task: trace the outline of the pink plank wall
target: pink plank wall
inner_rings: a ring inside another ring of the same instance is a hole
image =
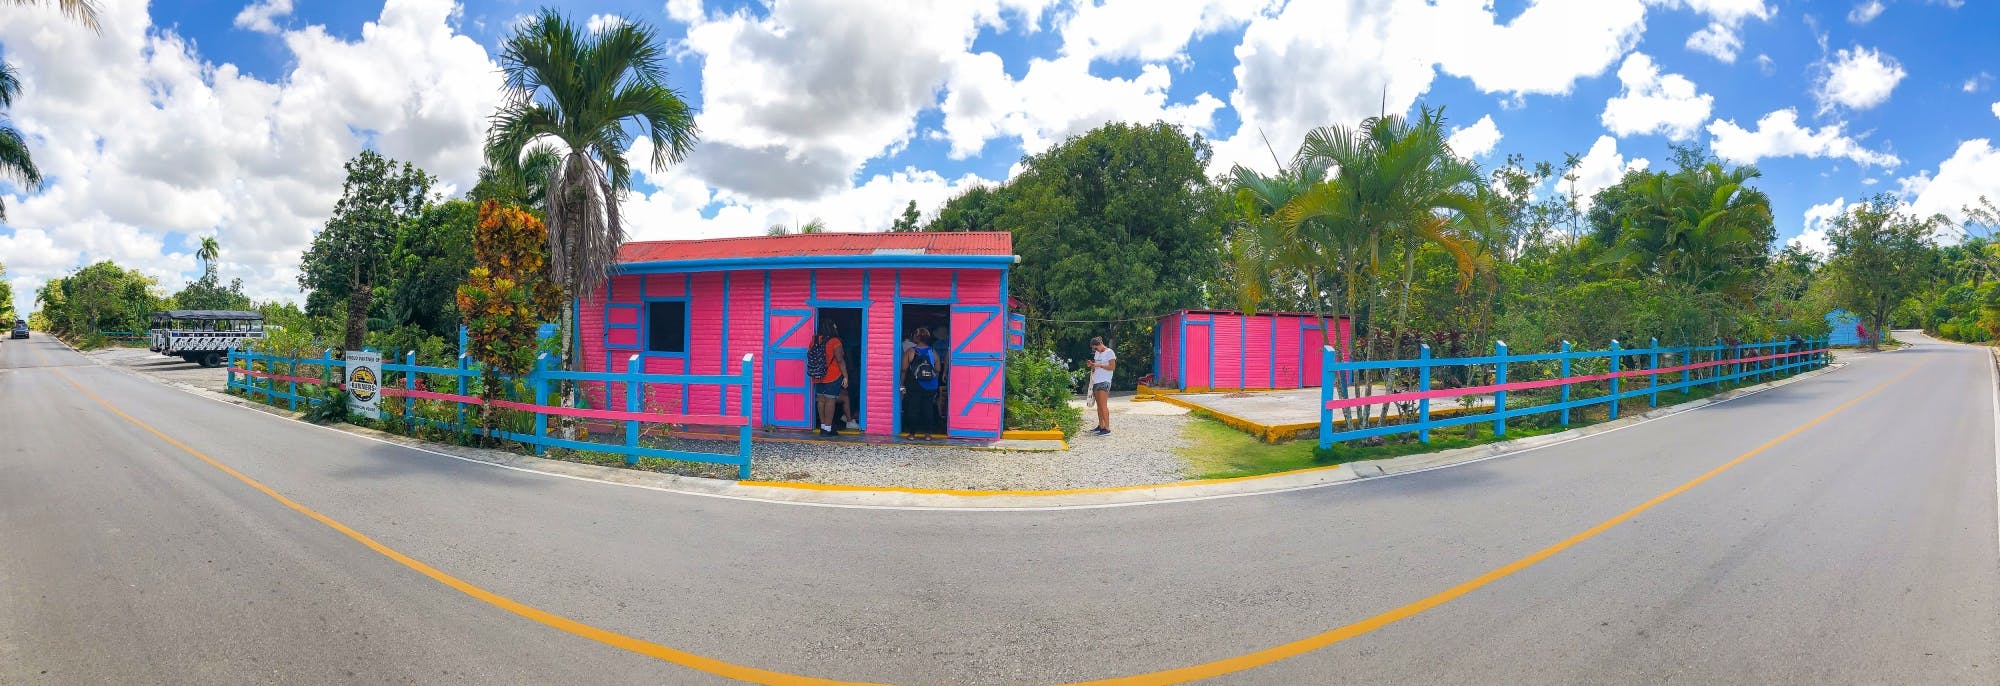
[[[899,333],[895,329],[896,306],[894,300],[895,270],[878,269],[868,272],[868,298],[870,305],[864,314],[868,334],[865,347],[871,358],[862,363],[865,368],[864,385],[867,394],[864,401],[866,432],[872,434],[892,434],[898,383],[897,366],[900,360]]]
[[[764,328],[764,274],[760,271],[730,272],[728,283],[730,317],[728,330],[729,352],[726,373],[737,373],[740,369],[742,356],[747,353],[755,356],[752,361],[752,383],[749,412],[753,425],[761,418],[763,396],[761,389],[766,353],[764,349],[765,341],[769,334]],[[736,400],[733,396],[729,401],[727,411],[732,414],[737,413]]]
[[[723,362],[724,349],[722,321],[730,315],[724,308],[724,272],[702,272],[693,274],[690,286],[690,317],[693,324],[688,333],[689,341],[688,349],[691,373],[709,375],[726,373]],[[689,412],[697,414],[721,414],[721,387],[714,385],[696,385],[689,390]]]
[[[900,296],[904,298],[932,298],[939,299],[951,297],[952,289],[952,271],[943,269],[900,269]]]
[[[1239,358],[1243,345],[1242,333],[1243,323],[1241,316],[1215,315],[1214,320],[1213,352],[1214,376],[1212,388],[1223,389],[1237,389],[1242,387],[1241,365]]]
[[[1243,331],[1242,339],[1245,353],[1238,362],[1243,367],[1241,384],[1243,388],[1273,388],[1272,367],[1273,317],[1269,315],[1241,316]]]
[[[1157,386],[1164,388],[1177,386],[1179,377],[1180,331],[1183,315],[1176,313],[1165,318],[1157,325],[1161,328],[1160,347],[1155,356],[1158,361],[1159,375],[1155,382]]]
[[[1000,291],[1001,271],[992,269],[971,269],[958,271],[958,304],[967,305],[996,305],[1002,302]]]
[[[1276,353],[1271,362],[1275,365],[1276,384],[1273,388],[1296,388],[1301,387],[1300,373],[1302,360],[1300,356],[1303,343],[1302,327],[1305,319],[1297,316],[1277,316],[1276,321],[1275,337]]]
[[[814,271],[816,278],[814,297],[819,300],[841,300],[850,301],[862,299],[862,280],[863,270],[845,269],[823,269]]]
[[[808,307],[807,303],[812,285],[807,270],[778,270],[769,272],[771,297],[770,301],[773,308],[803,309]]]

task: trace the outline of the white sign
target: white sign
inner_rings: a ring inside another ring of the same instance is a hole
[[[381,395],[381,356],[379,352],[367,352],[351,351],[344,354],[346,373],[345,393],[350,412],[371,419],[380,419],[379,403]]]

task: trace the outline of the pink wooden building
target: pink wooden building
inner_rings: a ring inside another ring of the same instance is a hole
[[[893,435],[901,425],[901,341],[919,325],[941,333],[948,345],[944,370],[947,435],[966,438],[998,438],[1002,429],[1005,351],[1019,320],[1008,316],[1007,273],[1014,261],[1010,233],[826,233],[768,237],[627,243],[607,286],[579,305],[579,336],[584,369],[621,371],[635,355],[649,374],[736,374],[746,353],[754,355],[750,421],[765,430],[808,429],[814,421],[805,358],[819,319],[836,324],[847,350],[861,432]],[[721,413],[725,401],[718,386],[648,387],[647,409],[660,412]],[[594,407],[605,407],[604,389],[587,389]],[[611,403],[622,402],[621,390],[613,388]]]
[[[1282,389],[1320,386],[1323,346],[1333,346],[1346,360],[1352,325],[1346,317],[1300,313],[1260,313],[1252,315],[1232,311],[1184,310],[1164,317],[1156,328],[1154,387],[1190,391],[1221,389]],[[1322,336],[1322,320],[1330,330]]]

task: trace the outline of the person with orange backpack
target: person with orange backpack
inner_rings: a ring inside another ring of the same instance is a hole
[[[836,401],[844,395],[848,383],[843,368],[844,352],[836,325],[829,320],[820,319],[815,337],[807,353],[807,374],[812,382],[820,436],[838,436],[833,426]]]

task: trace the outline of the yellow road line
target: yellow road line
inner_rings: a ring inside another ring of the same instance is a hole
[[[847,685],[865,683],[823,679],[766,670],[718,660],[642,640],[569,619],[516,601],[452,576],[385,545],[332,518],[311,509],[135,418],[112,405],[62,372],[56,371],[71,385],[106,409],[158,438],[259,491],[283,505],[335,530],[374,551],[406,567],[469,596],[517,615],[568,633],[622,649],[724,677],[761,684],[782,685]]]
[[[1239,656],[1179,668],[1106,679],[1072,683],[1065,686],[1151,686],[1183,683],[1247,670],[1310,652],[1368,633],[1436,607],[1512,575],[1594,537],[1678,495],[1815,426],[1909,376],[1917,366],[1854,398],[1827,412],[1625,512],[1527,556],[1421,600],[1313,636]],[[596,627],[535,608],[461,580],[387,546],[327,516],[314,511],[118,409],[59,370],[55,373],[104,408],[169,444],[197,458],[288,507],[425,576],[483,602],[566,633],[689,668],[737,680],[777,686],[806,685],[845,685],[863,683],[817,678],[755,668],[690,653]]]
[[[1174,669],[1114,678],[1073,683],[1065,686],[1126,686],[1174,684],[1215,677],[1269,664],[1323,648],[1363,635],[1451,601],[1521,571],[1598,535],[1680,494],[1821,423],[1908,376],[1918,368],[1914,367],[1888,381],[1851,399],[1827,412],[1631,509],[1543,549],[1426,598],[1320,634],[1270,648],[1230,658]]]

